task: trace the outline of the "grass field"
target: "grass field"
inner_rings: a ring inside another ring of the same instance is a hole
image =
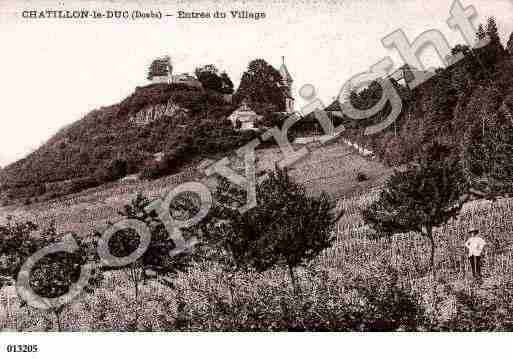
[[[417,299],[426,318],[416,321],[413,328],[402,316],[396,329],[411,330],[439,329],[444,330],[501,330],[510,328],[513,321],[513,306],[510,293],[512,273],[511,233],[513,226],[513,200],[505,199],[494,202],[481,201],[467,204],[459,218],[436,231],[436,280],[429,275],[427,242],[413,234],[398,235],[391,238],[375,238],[362,221],[360,210],[376,198],[380,187],[392,170],[361,157],[344,145],[332,144],[321,149],[295,165],[290,173],[313,193],[325,190],[338,199],[338,207],[346,212],[338,223],[336,243],[314,261],[298,270],[301,294],[294,296],[286,271],[281,269],[260,273],[236,273],[229,275],[214,263],[200,263],[176,278],[176,288],[170,288],[155,280],[143,287],[137,302],[123,273],[109,274],[100,288],[92,294],[84,294],[63,311],[62,319],[65,324],[63,330],[79,331],[102,330],[267,330],[288,328],[315,330],[313,323],[323,323],[320,329],[341,329],[348,311],[372,316],[374,307],[384,304],[377,299],[373,302],[358,291],[362,285],[374,288],[386,298],[387,287],[398,285]],[[15,211],[19,217],[35,219],[40,225],[55,219],[59,231],[74,231],[84,236],[89,235],[94,227],[115,220],[117,210],[139,191],[151,197],[163,194],[179,182],[176,175],[156,181],[116,185],[89,191],[56,202],[39,204]],[[51,314],[25,307],[21,309],[13,287],[5,287],[0,293],[0,328],[7,330],[56,330],[55,321]],[[477,285],[470,279],[468,265],[462,246],[470,225],[478,226],[489,244],[486,250],[483,285]],[[279,153],[275,148],[258,153],[258,169],[271,168]],[[356,181],[357,171],[365,172],[370,178],[364,182]],[[367,330],[372,327],[361,326],[352,330]],[[394,304],[388,311],[404,304]]]

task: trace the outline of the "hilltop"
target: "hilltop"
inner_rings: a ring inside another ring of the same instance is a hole
[[[133,94],[117,104],[100,108],[89,113],[80,120],[61,130],[38,149],[23,159],[5,167],[0,174],[4,199],[27,197],[46,199],[98,185],[133,173],[137,173],[148,167],[155,158],[155,154],[188,149],[188,158],[222,152],[243,143],[250,138],[250,134],[235,131],[225,118],[235,109],[234,105],[226,101],[222,94],[181,84],[154,84],[136,88]]]

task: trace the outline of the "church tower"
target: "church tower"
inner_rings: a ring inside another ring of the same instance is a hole
[[[282,87],[286,96],[286,102],[285,104],[286,108],[286,112],[290,113],[294,112],[294,99],[292,95],[292,88],[293,80],[285,64],[285,58],[286,57],[282,56],[282,64],[279,70],[280,74],[282,78]]]

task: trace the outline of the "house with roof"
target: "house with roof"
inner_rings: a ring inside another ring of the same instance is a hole
[[[257,114],[250,106],[246,100],[241,103],[240,107],[235,110],[228,118],[234,127],[235,128],[241,130],[256,130],[255,123],[259,120],[263,118],[263,116]]]

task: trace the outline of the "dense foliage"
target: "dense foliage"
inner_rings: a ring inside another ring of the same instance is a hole
[[[392,81],[402,101],[402,112],[395,122],[384,131],[368,136],[364,136],[364,127],[379,122],[391,112],[389,106],[370,118],[357,121],[345,118],[346,129],[344,136],[351,138],[365,147],[371,149],[381,160],[390,165],[399,165],[408,163],[419,159],[433,141],[450,146],[452,154],[463,157],[464,152],[487,136],[496,137],[490,132],[501,132],[513,119],[513,87],[511,80],[513,73],[513,59],[500,43],[494,18],[490,18],[485,26],[481,26],[477,36],[481,40],[488,36],[491,40],[488,45],[481,48],[471,48],[465,45],[456,45],[452,50],[452,55],[463,54],[463,59],[454,63],[443,69],[438,69],[429,80],[412,89],[407,86],[408,82],[402,84]],[[375,104],[381,97],[381,88],[377,83],[373,83],[362,91],[350,93],[349,99],[356,108],[367,108]]]
[[[285,111],[285,95],[282,88],[282,77],[278,71],[263,59],[257,59],[250,62],[247,69],[242,76],[240,85],[234,95],[234,101],[239,104],[243,101],[247,101],[251,107],[258,113],[264,115],[268,115],[274,112]]]
[[[0,289],[5,285],[11,285],[18,280],[18,276],[23,266],[31,256],[43,249],[62,241],[62,237],[57,233],[54,222],[50,223],[48,227],[40,231],[37,225],[29,221],[17,221],[12,217],[8,217],[6,225],[0,225]],[[35,294],[43,298],[56,298],[67,294],[74,283],[79,280],[81,267],[89,261],[92,247],[77,236],[73,235],[77,248],[74,252],[53,252],[42,258],[34,264],[29,275],[29,285]],[[103,280],[101,275],[93,267],[84,290],[90,293]],[[61,328],[60,315],[65,305],[61,305],[48,308],[56,315],[59,331]]]
[[[234,92],[234,87],[233,83],[226,72],[221,72],[212,64],[198,67],[195,71],[196,78],[200,81],[204,89],[206,89],[229,95]]]

